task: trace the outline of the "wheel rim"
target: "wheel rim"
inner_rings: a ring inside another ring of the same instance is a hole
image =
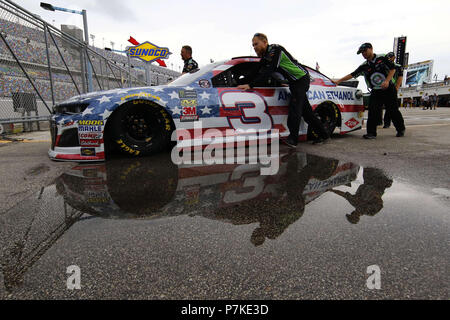
[[[126,135],[136,143],[140,144],[149,142],[156,136],[155,125],[155,120],[152,115],[149,111],[142,108],[133,108],[128,111],[122,120],[122,126],[124,131]]]
[[[330,108],[323,109],[320,113],[319,111],[319,115],[324,126],[328,133],[329,134],[331,135],[333,132],[336,126],[336,121],[335,116],[334,116],[332,107]]]

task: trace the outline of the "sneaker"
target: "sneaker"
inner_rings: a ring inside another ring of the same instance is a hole
[[[295,148],[297,147],[297,143],[294,139],[290,138],[285,139],[281,140],[284,144],[291,148]]]
[[[368,134],[363,135],[363,138],[366,139],[376,139],[376,136],[374,135]]]
[[[318,137],[320,138],[315,139],[312,144],[316,145],[317,144],[322,144],[330,139],[328,138],[324,138]]]
[[[403,131],[398,131],[396,135],[396,137],[403,137],[405,132],[405,130],[401,130]]]

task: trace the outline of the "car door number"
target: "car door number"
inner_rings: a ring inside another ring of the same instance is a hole
[[[228,112],[233,112],[233,115],[227,115],[227,117],[230,127],[238,131],[243,130],[255,129],[256,130],[270,130],[273,125],[273,120],[268,111],[267,104],[262,96],[254,92],[228,91],[221,95],[222,108]]]

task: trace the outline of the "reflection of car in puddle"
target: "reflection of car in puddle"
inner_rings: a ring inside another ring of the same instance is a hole
[[[174,165],[166,153],[147,159],[132,160],[123,158],[109,161],[108,164],[85,164],[76,166],[57,179],[57,190],[72,207],[89,214],[102,217],[115,218],[136,218],[148,216],[153,214],[171,200],[176,190],[178,177],[178,167]]]
[[[272,176],[260,176],[260,165],[244,164],[175,166],[168,155],[161,154],[148,159],[119,159],[100,164],[86,164],[76,166],[58,178],[55,185],[45,187],[0,216],[0,259],[5,287],[9,291],[21,285],[25,273],[74,224],[81,220],[99,217],[132,219],[136,218],[149,219],[182,215],[199,216],[237,225],[259,223],[249,238],[254,245],[261,245],[267,239],[275,239],[303,215],[306,205],[328,191],[333,191],[348,200],[356,209],[346,218],[354,224],[362,214],[373,215],[380,211],[383,205],[381,197],[392,182],[379,169],[366,168],[363,173],[364,184],[359,185],[355,195],[335,189],[339,186],[351,186],[360,169],[356,164],[299,153],[281,154],[279,172]]]
[[[252,236],[252,243],[261,244],[267,238],[274,239],[290,225],[302,216],[305,205],[332,188],[347,184],[356,179],[359,167],[352,163],[342,163],[337,160],[301,153],[289,153],[280,156],[280,169],[276,175],[268,176],[260,175],[260,164],[239,164],[174,166],[168,155],[161,155],[151,161],[121,159],[100,164],[76,166],[61,176],[57,182],[58,190],[71,206],[92,215],[108,218],[152,218],[173,216],[186,214],[190,216],[197,215],[238,225],[260,222],[260,227],[255,230]]]

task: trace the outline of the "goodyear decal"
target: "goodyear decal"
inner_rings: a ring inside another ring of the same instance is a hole
[[[116,140],[116,142],[119,146],[122,149],[127,152],[131,154],[138,155],[140,154],[140,151],[138,150],[136,150],[126,145],[122,139],[118,139],[120,140]]]
[[[131,94],[121,98],[122,101],[135,97],[146,97],[154,99],[159,101],[161,98],[157,96],[153,95],[149,93],[144,92],[141,92],[137,93]]]
[[[145,42],[141,44],[133,47],[127,47],[126,51],[128,56],[131,58],[137,58],[147,62],[149,62],[160,59],[167,59],[170,54],[169,49],[164,47],[159,47],[149,42]]]
[[[167,113],[162,109],[160,109],[160,112],[164,118],[165,122],[165,130],[170,132],[172,128],[171,125],[171,121]]]

